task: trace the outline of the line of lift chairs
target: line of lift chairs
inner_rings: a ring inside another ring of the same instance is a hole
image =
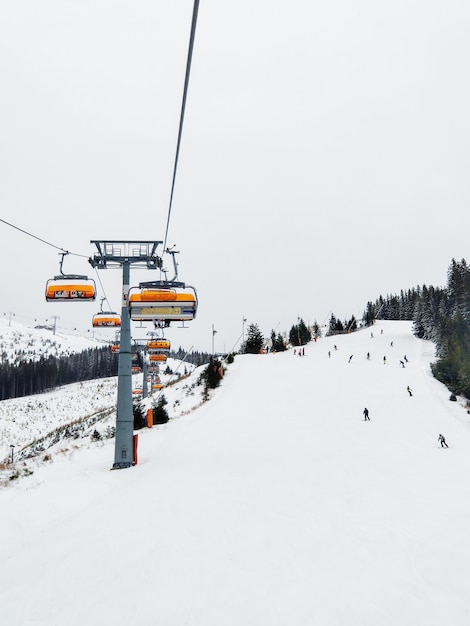
[[[155,326],[161,328],[169,326],[171,322],[179,321],[184,322],[193,320],[196,315],[198,303],[195,289],[181,282],[173,281],[156,281],[148,283],[140,283],[138,287],[130,288],[128,295],[128,307],[130,319],[134,321],[144,321],[153,322]],[[97,294],[95,281],[87,276],[62,273],[47,281],[45,295],[47,302],[86,302],[95,301]],[[159,375],[159,364],[165,362],[171,346],[170,341],[164,338],[159,338],[148,342],[146,347],[149,357],[149,371],[152,389],[157,390],[163,387]],[[101,310],[92,317],[92,326],[96,328],[121,328],[121,315],[111,311],[102,311],[102,299]],[[110,347],[114,351],[119,351],[119,344],[115,343]],[[132,390],[136,395],[143,392],[139,387]],[[135,374],[141,369],[137,366],[133,366],[132,370]]]

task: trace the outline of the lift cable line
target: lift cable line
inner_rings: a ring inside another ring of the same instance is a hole
[[[195,0],[194,2],[190,38],[188,52],[184,87],[179,126],[176,152],[174,165],[172,182],[165,235],[164,239],[163,250],[165,253],[167,240],[172,207],[177,168],[182,134],[184,119],[186,102],[189,82],[194,42],[196,29],[199,0]]]
[[[84,255],[75,253],[65,250],[65,249],[47,241],[19,227],[6,221],[0,217],[0,222],[1,222],[29,236],[49,246],[61,251],[61,253],[68,254],[72,254],[70,255],[86,258],[90,255]]]
[[[115,457],[113,469],[127,468],[137,464],[137,440],[133,433],[132,372],[132,350],[131,321],[149,321],[159,328],[165,328],[175,321],[185,322],[194,319],[198,304],[196,292],[193,287],[176,280],[178,274],[175,250],[166,247],[182,132],[196,26],[199,1],[195,0],[192,21],[177,145],[163,251],[172,255],[175,274],[172,279],[168,280],[161,256],[157,255],[157,247],[164,242],[153,240],[90,240],[98,248],[94,256],[82,255],[96,271],[114,267],[122,269],[121,314],[102,311],[94,316],[96,325],[107,325],[120,328],[115,443]],[[71,253],[23,230],[17,229],[61,251],[60,274],[46,281],[46,302],[84,302],[96,300],[96,282],[84,275],[64,273],[63,268],[64,258]],[[130,286],[130,266],[142,269],[164,271],[165,280],[140,283],[138,288]],[[131,294],[131,289],[138,291]]]
[[[111,308],[111,306],[105,290],[102,282],[99,273],[95,267],[95,273],[97,277],[97,279],[100,285],[102,291],[104,295],[104,298],[101,298],[101,309],[103,301],[106,301],[108,303],[108,307]]]
[[[166,384],[166,386],[169,386],[175,379],[177,373],[179,369],[183,364],[188,356],[190,355],[192,351],[194,346],[190,346],[192,347],[187,351],[186,352],[183,358],[180,362],[171,376],[169,381]],[[163,392],[164,394],[164,387],[163,387],[158,391],[160,392],[156,395],[156,399],[157,401],[160,397]]]

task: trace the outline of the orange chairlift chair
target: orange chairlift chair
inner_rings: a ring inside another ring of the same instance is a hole
[[[190,321],[195,318],[198,304],[196,291],[193,287],[185,285],[185,283],[172,281],[156,281],[149,283],[141,283],[138,288],[131,288],[129,292],[129,309],[131,319],[135,321],[144,321],[163,322],[167,325],[174,321]]]
[[[69,274],[64,274],[62,268],[64,257],[69,252],[64,252],[60,264],[60,270],[61,274],[47,281],[45,293],[46,301],[51,302],[79,302],[94,301],[96,297],[96,285],[94,280],[83,275]]]

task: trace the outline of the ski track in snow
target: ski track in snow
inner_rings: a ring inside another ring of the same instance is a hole
[[[467,626],[470,622],[470,543],[468,539],[468,477],[470,473],[470,420],[462,402],[449,402],[449,392],[431,376],[429,366],[434,354],[433,344],[413,338],[410,322],[379,322],[371,329],[309,343],[301,357],[292,353],[236,356],[211,400],[196,410],[182,410],[188,398],[195,407],[199,397],[188,395],[188,380],[168,389],[170,417],[178,417],[165,425],[139,431],[139,465],[112,473],[113,441],[98,442],[55,455],[52,463],[37,466],[34,474],[0,491],[2,544],[1,548],[0,601],[4,623],[44,625],[115,625],[269,626],[417,626]],[[443,432],[451,448],[441,450],[436,437]],[[363,421],[364,406],[370,410],[370,422]],[[399,365],[405,353],[409,360],[404,369]]]

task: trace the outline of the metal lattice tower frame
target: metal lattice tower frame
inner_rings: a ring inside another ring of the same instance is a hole
[[[96,245],[97,253],[88,260],[95,269],[104,269],[121,266],[123,271],[120,346],[118,365],[118,383],[117,404],[114,469],[128,468],[134,465],[133,427],[132,368],[132,345],[130,316],[128,305],[128,297],[130,286],[130,270],[131,266],[150,269],[162,269],[162,259],[157,254],[157,247],[163,241],[140,241],[92,240],[91,243]]]

